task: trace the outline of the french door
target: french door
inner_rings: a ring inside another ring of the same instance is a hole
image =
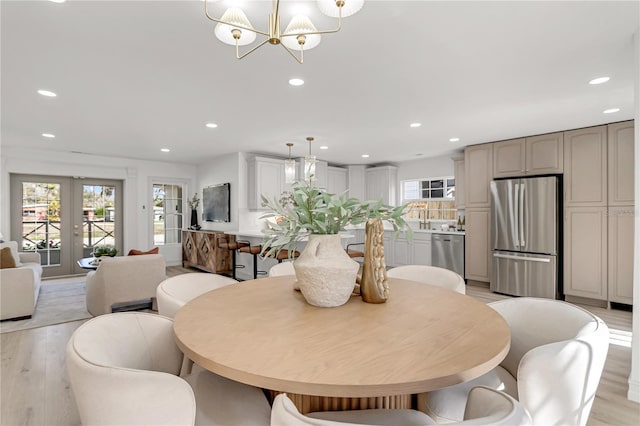
[[[94,248],[100,246],[112,246],[122,253],[122,182],[114,180],[11,174],[11,238],[18,241],[20,251],[34,251],[40,253],[43,270],[43,276],[47,277],[85,273],[75,262],[81,258],[90,256]]]

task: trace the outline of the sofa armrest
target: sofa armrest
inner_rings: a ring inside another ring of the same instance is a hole
[[[40,253],[36,252],[20,252],[18,253],[20,260],[21,263],[34,263],[41,264],[41,260]]]
[[[34,312],[36,300],[35,291],[39,288],[39,284],[35,280],[34,274],[32,270],[28,268],[10,268],[0,270],[0,319],[6,319],[31,316]]]

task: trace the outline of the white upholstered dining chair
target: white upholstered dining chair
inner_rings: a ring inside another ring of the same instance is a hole
[[[444,268],[422,265],[405,265],[389,269],[387,272],[387,277],[392,278],[405,279],[435,285],[452,290],[462,294],[466,294],[465,287],[465,281],[459,274]]]
[[[269,277],[277,276],[296,275],[294,270],[293,262],[283,262],[275,265],[270,268],[269,273]]]
[[[301,414],[290,399],[284,394],[280,394],[274,399],[271,415],[271,426],[348,426],[359,425],[394,426],[398,425],[409,426],[431,425],[438,424],[431,418],[425,414],[415,410],[405,409],[380,409],[364,410],[317,412],[306,415]],[[505,393],[483,386],[477,386],[470,391],[464,414],[464,420],[454,424],[465,425],[523,426],[532,425],[531,418],[524,407],[513,398]]]
[[[157,287],[156,292],[156,296],[159,314],[170,318],[174,318],[178,310],[185,304],[191,300],[205,293],[225,286],[231,284],[238,283],[235,279],[220,275],[207,273],[187,273],[168,278],[161,282]]]
[[[185,378],[178,377],[183,357],[174,340],[172,320],[159,315],[136,312],[103,315],[87,321],[74,332],[67,346],[66,361],[72,389],[83,425],[235,425],[268,425],[270,417],[269,403],[260,389],[230,380],[198,368],[196,372]]]
[[[493,302],[488,304],[504,317],[511,329],[511,349],[500,365],[488,373],[472,381],[430,392],[418,396],[418,408],[439,422],[455,422],[462,418],[467,394],[473,386],[483,385],[502,390],[515,398],[527,409],[536,425],[585,425],[594,399],[608,350],[609,334],[606,324],[595,315],[574,305],[556,300],[521,297]]]

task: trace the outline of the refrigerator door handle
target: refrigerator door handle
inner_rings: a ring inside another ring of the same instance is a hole
[[[520,245],[523,249],[526,245],[525,238],[524,226],[525,220],[524,222],[525,206],[524,207],[525,200],[525,184],[520,184],[519,209],[519,217]]]
[[[514,245],[516,248],[520,248],[519,232],[518,225],[519,225],[518,218],[520,217],[520,213],[518,209],[519,205],[519,184],[514,184],[514,188],[513,195],[514,196],[513,203],[513,211],[514,213],[512,234],[514,235]]]
[[[548,258],[539,258],[520,256],[510,255],[495,253],[492,255],[496,258],[501,258],[515,260],[528,261],[545,263],[549,263],[551,260]]]

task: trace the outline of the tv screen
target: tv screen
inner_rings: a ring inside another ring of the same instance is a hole
[[[203,189],[203,220],[209,222],[230,222],[230,183],[223,183],[225,184],[213,185]]]

